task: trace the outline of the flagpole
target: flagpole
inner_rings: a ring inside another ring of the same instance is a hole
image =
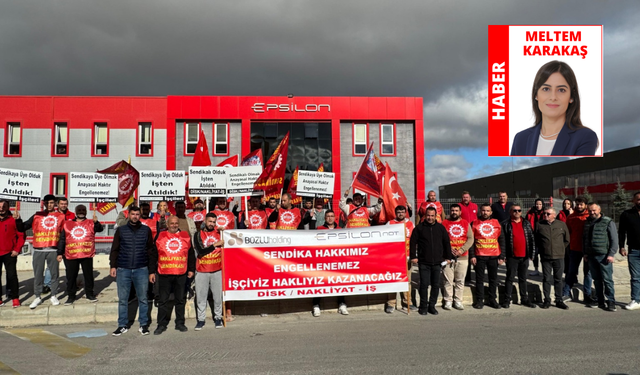
[[[222,295],[223,325],[226,329],[227,324],[226,317],[226,308],[225,295],[226,289],[224,275],[225,277],[224,256],[224,232],[223,230],[222,237],[223,243],[221,247],[221,260],[222,268],[221,270],[222,274],[221,273],[222,281],[222,288],[223,292]]]

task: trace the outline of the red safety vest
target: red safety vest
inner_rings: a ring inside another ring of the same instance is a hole
[[[278,219],[276,225],[276,229],[285,230],[296,230],[300,224],[301,218],[301,214],[299,209],[297,208],[288,209],[280,208],[278,212]]]
[[[145,219],[141,218],[140,219],[141,224],[149,227],[152,233],[152,238],[156,238],[155,237],[157,233],[157,220],[154,218],[149,218]]]
[[[264,209],[267,216],[267,217],[271,217],[270,216],[274,210],[274,209],[268,207]],[[268,224],[270,229],[276,229],[276,222],[271,222]]]
[[[501,233],[501,227],[499,223],[496,219],[482,220],[478,219],[473,222],[472,227],[474,237],[476,252],[475,251],[476,256],[499,256],[501,252],[498,241],[498,239]]]
[[[415,227],[414,223],[407,218],[406,218],[402,221],[398,221],[395,219],[389,221],[390,226],[391,225],[404,224],[405,226],[405,243],[407,254],[408,255],[409,255],[410,247],[410,239],[412,232],[413,231]]]
[[[219,210],[215,210],[211,211],[217,216],[216,227],[223,227],[224,230],[233,229],[235,228],[235,218],[232,212],[225,210],[226,211]]]
[[[248,213],[248,219],[249,225],[246,227],[249,229],[266,229],[268,222],[268,216],[264,210],[249,210]],[[242,217],[244,221],[244,213],[242,213]]]
[[[158,252],[158,266],[157,270],[160,275],[184,275],[187,271],[188,257],[188,253],[191,246],[191,240],[188,233],[184,231],[180,231],[176,233],[172,234],[167,231],[161,231],[156,241],[156,245]]]
[[[195,223],[201,223],[205,220],[206,212],[207,211],[204,210],[200,211],[194,211],[188,214],[187,216],[192,219]]]
[[[348,204],[349,213],[347,219],[346,228],[366,227],[370,226],[369,219],[369,211],[367,207],[363,206],[357,207],[352,204]]]
[[[200,273],[210,273],[218,271],[222,269],[222,259],[221,255],[222,250],[221,247],[217,247],[214,251],[202,257],[198,257],[196,261],[196,270]],[[200,232],[200,237],[205,248],[219,241],[220,239],[220,233],[216,230],[209,232],[202,230]]]
[[[423,222],[425,218],[426,213],[426,209],[429,207],[434,207],[436,210],[436,221],[439,223],[443,222],[442,221],[442,214],[443,208],[440,202],[437,201],[435,202],[424,201],[421,205],[419,209],[418,213],[420,217],[420,222]]]
[[[66,221],[64,225],[65,237],[65,259],[74,259],[91,258],[95,256],[95,239],[94,224],[93,220],[86,219],[80,222],[78,221]]]
[[[65,221],[65,215],[58,212],[52,212],[45,216],[37,214],[34,216],[32,225],[33,235],[33,239],[32,244],[34,248],[56,247],[59,240],[61,231]]]
[[[449,235],[451,245],[452,249],[458,250],[465,244],[468,239],[468,232],[469,224],[465,219],[461,219],[457,221],[444,220],[442,224],[444,225]],[[460,255],[463,256],[467,256],[468,251]]]

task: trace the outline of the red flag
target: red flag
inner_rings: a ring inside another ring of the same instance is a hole
[[[373,144],[372,142],[359,170],[353,180],[352,187],[369,194],[379,197],[382,195],[381,178],[384,173],[384,167],[373,151]]]
[[[317,171],[320,172],[324,172],[324,165],[325,164],[321,163]],[[329,199],[327,198],[325,198],[323,202],[324,202],[324,205],[327,205],[329,203]],[[314,201],[314,205],[315,207],[315,203]]]
[[[284,184],[284,177],[286,168],[289,142],[289,133],[287,133],[275,150],[265,165],[262,174],[259,176],[254,185],[254,189],[266,191],[266,193],[277,192],[279,193],[282,189]]]
[[[384,209],[385,219],[390,220],[395,218],[395,208],[400,205],[407,206],[407,199],[397,180],[397,176],[391,169],[387,162],[385,165],[385,174],[383,192]],[[382,212],[381,217],[382,219]]]
[[[259,148],[247,155],[242,159],[241,165],[244,166],[253,166],[257,165],[262,166],[263,164],[263,155],[262,150],[263,149]]]
[[[124,207],[129,199],[132,197],[139,184],[139,173],[135,168],[123,160],[103,170],[98,170],[97,173],[110,174],[118,174],[118,202]]]
[[[195,154],[193,158],[191,166],[197,166],[195,167],[206,166],[211,166],[211,162],[208,148],[205,135],[201,128],[199,138]]]
[[[237,167],[238,165],[238,158],[237,154],[226,159],[218,164],[217,167]]]
[[[101,213],[102,215],[106,215],[109,212],[116,208],[116,204],[114,203],[98,203],[97,206],[97,211]]]
[[[298,172],[299,168],[297,165],[296,168],[294,172],[288,188],[288,192],[291,196],[292,199],[291,204],[292,204],[296,205],[301,203],[302,201],[302,197],[298,196],[297,197],[296,190],[297,192]]]

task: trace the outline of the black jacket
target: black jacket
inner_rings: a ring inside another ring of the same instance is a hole
[[[453,258],[451,251],[450,239],[446,229],[442,224],[438,223],[430,224],[425,221],[417,225],[413,231],[410,240],[410,259],[418,259],[419,264],[434,265],[440,264],[444,259],[449,260]]]
[[[545,218],[537,223],[534,233],[536,244],[536,248],[539,252],[542,259],[564,259],[566,247],[570,245],[570,235],[567,227],[565,223],[559,220],[554,220],[551,224]]]
[[[496,219],[501,223],[506,220],[510,218],[510,209],[514,203],[510,202],[506,202],[505,208],[503,210],[502,204],[499,202],[495,202],[491,205],[492,213],[492,218]]]
[[[526,245],[526,256],[531,259],[534,258],[536,253],[534,233],[530,223],[526,219],[521,219],[522,224],[525,237]],[[506,257],[510,258],[514,257],[513,252],[513,237],[512,222],[510,218],[501,223],[502,231],[505,238],[505,243]]]
[[[110,254],[110,268],[116,268],[135,269],[149,266],[149,255],[153,247],[153,239],[151,231],[147,226],[142,225],[139,221],[135,224],[129,221],[126,226],[118,227],[114,235],[113,241]]]
[[[628,210],[624,211],[620,217],[618,232],[618,240],[620,248],[625,246],[625,238],[629,249],[640,250],[640,216],[637,209],[635,207]]]

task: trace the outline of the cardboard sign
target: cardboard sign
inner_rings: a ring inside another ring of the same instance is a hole
[[[17,201],[26,202],[39,203],[41,200],[41,193],[43,174],[42,172],[28,171],[0,168],[0,184],[1,188],[0,193],[0,198]]]
[[[118,202],[118,175],[106,174],[87,172],[69,172],[69,200],[73,202],[98,203]]]
[[[296,194],[302,196],[324,198],[331,198],[334,192],[335,174],[331,172],[323,172],[299,170],[298,173],[298,182]]]
[[[225,197],[227,193],[227,175],[229,168],[223,167],[189,167],[189,196],[208,197]]]
[[[262,166],[243,166],[239,167],[235,167],[227,168],[227,196],[239,196],[262,195],[264,192],[254,190],[254,184],[257,179],[262,173]]]
[[[148,201],[157,201],[161,200],[170,201],[181,201],[185,200],[185,182],[186,175],[184,171],[172,170],[174,171],[140,171],[140,183],[138,189],[139,200]]]

